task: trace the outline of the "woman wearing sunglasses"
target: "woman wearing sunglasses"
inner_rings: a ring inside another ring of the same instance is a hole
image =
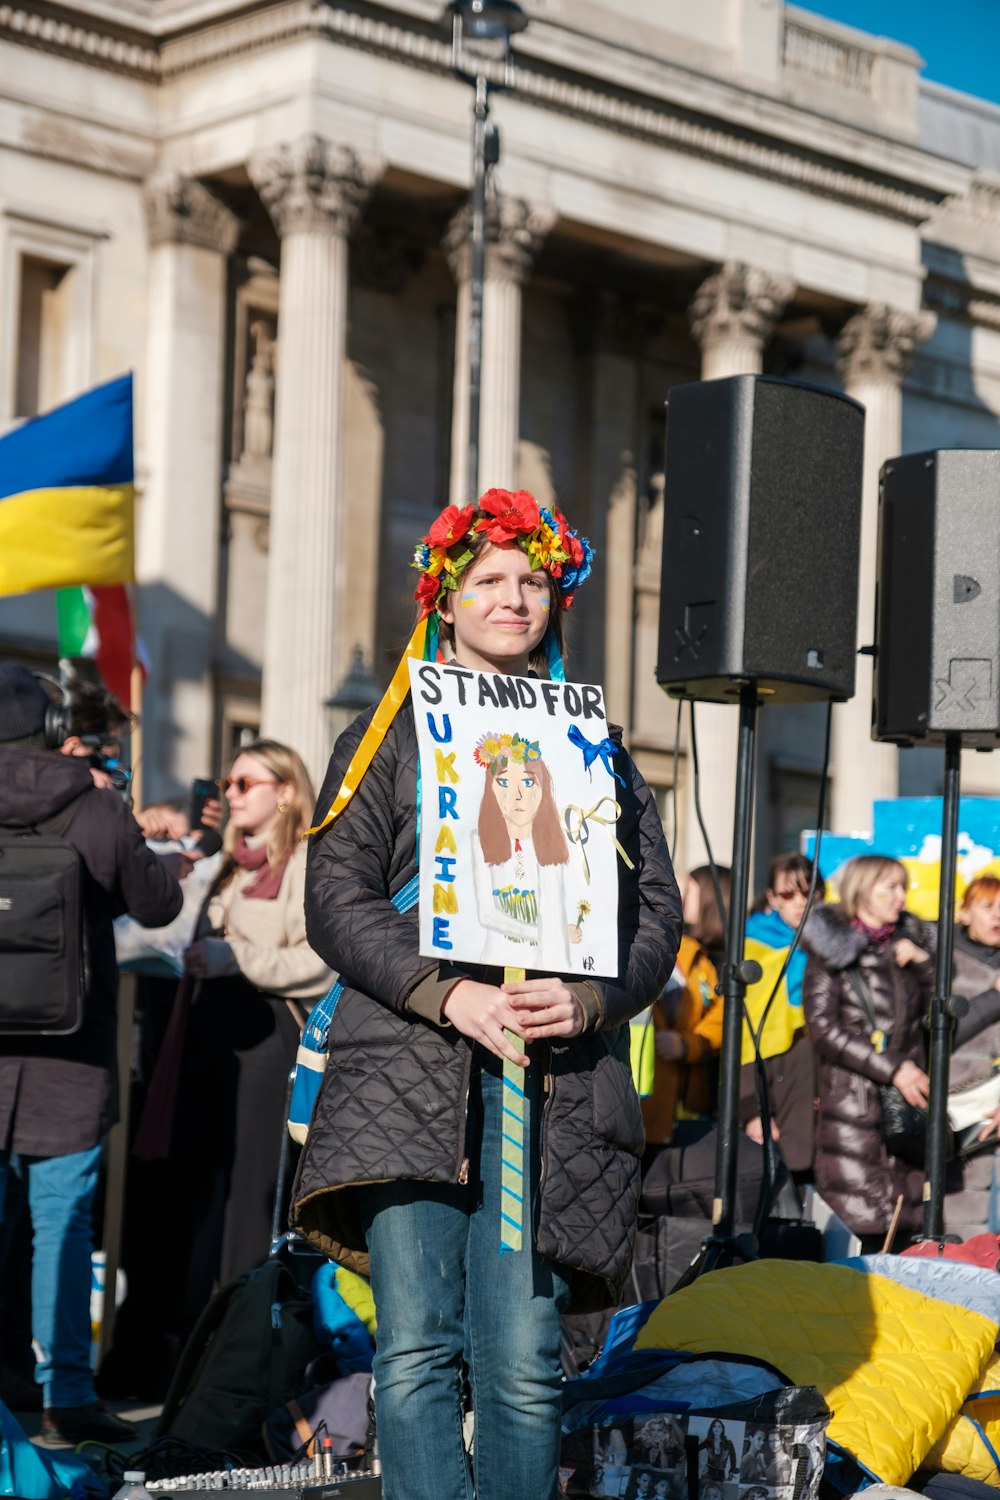
[[[306,769],[296,751],[272,740],[258,740],[240,750],[220,786],[229,814],[224,840],[225,862],[202,910],[194,941],[185,954],[185,971],[197,980],[188,1023],[174,1145],[187,1159],[195,1225],[195,1253],[189,1262],[188,1316],[195,1314],[211,1292],[213,1279],[226,1283],[266,1258],[270,1243],[273,1204],[281,1147],[286,1085],[295,1056],[302,1020],[330,982],[330,972],[307,943],[304,918],[305,846],[301,841],[315,797]]]

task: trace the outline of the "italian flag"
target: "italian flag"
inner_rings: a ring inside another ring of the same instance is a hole
[[[57,591],[58,642],[60,656],[80,656],[93,658],[104,682],[126,708],[130,706],[131,672],[136,649],[134,626],[129,596],[125,585],[62,588]],[[140,646],[139,658],[144,680],[147,674]]]

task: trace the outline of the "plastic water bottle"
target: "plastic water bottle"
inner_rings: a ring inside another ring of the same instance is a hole
[[[113,1500],[155,1500],[145,1484],[145,1472],[136,1470],[128,1470],[123,1473],[123,1484],[113,1496]]]

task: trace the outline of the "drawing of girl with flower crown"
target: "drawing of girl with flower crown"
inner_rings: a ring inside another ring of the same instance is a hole
[[[541,756],[539,744],[515,734],[484,734],[475,747],[474,760],[485,770],[485,783],[476,832],[472,836],[474,874],[478,917],[487,934],[481,962],[561,972],[569,969],[569,944],[582,941],[580,926],[567,921],[563,871],[569,860],[569,850],[555,801],[551,775]],[[513,942],[524,953],[510,950]]]

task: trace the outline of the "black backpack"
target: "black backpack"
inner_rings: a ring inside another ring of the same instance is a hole
[[[322,1352],[312,1328],[312,1301],[280,1253],[217,1292],[206,1307],[185,1346],[170,1385],[156,1432],[156,1439],[170,1437],[200,1448],[264,1456],[263,1422],[276,1409],[306,1389],[305,1367]]]
[[[84,904],[84,870],[80,853],[65,837],[82,801],[82,794],[53,817],[29,828],[0,828],[0,1036],[20,1034],[67,1035],[80,1029],[89,979]]]

